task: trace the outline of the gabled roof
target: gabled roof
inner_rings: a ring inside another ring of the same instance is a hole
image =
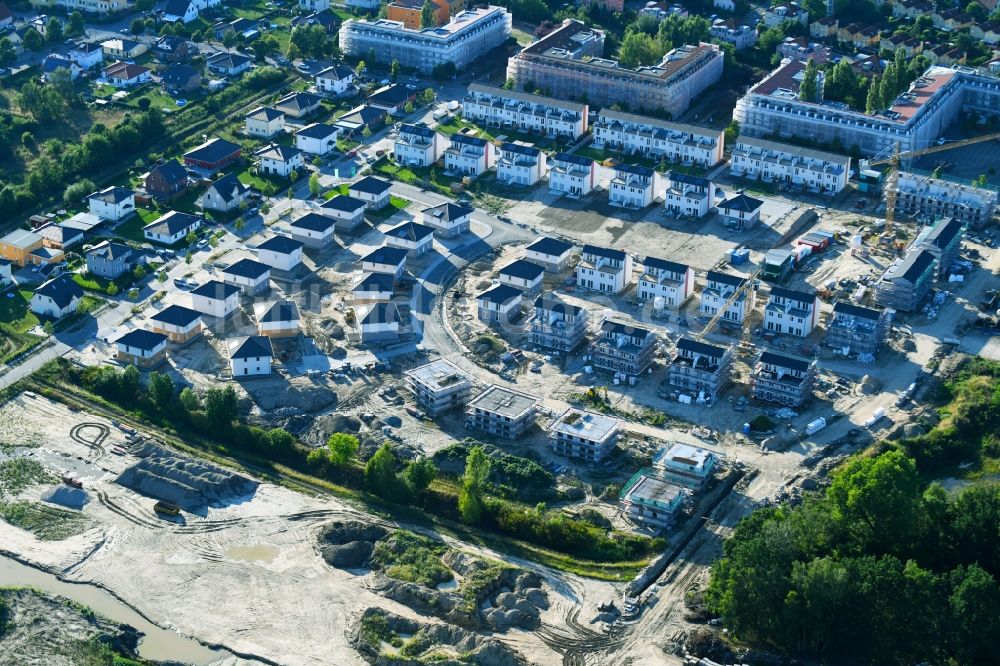
[[[387,246],[383,246],[373,251],[366,256],[362,258],[362,262],[366,262],[398,266],[404,263],[408,254],[405,249]]]
[[[368,273],[354,286],[353,291],[357,292],[362,291],[367,292],[371,291],[384,292],[393,292],[394,286],[394,276],[389,273],[382,273],[375,272]]]
[[[348,195],[336,195],[323,203],[320,208],[334,210],[349,213],[353,213],[366,207],[366,202]]]
[[[401,321],[397,306],[393,303],[377,303],[370,307],[361,319],[361,325],[375,325],[385,323],[400,323]]]
[[[727,209],[739,211],[750,212],[757,210],[764,205],[762,201],[753,198],[741,193],[724,201],[719,207],[721,209]]]
[[[271,121],[284,118],[284,112],[268,107],[258,107],[247,114],[246,119],[253,120],[259,120],[265,122],[271,122]]]
[[[532,281],[536,280],[543,275],[545,271],[544,267],[530,261],[523,259],[519,259],[500,269],[499,275]]]
[[[102,257],[108,260],[114,260],[118,258],[128,258],[132,256],[133,252],[132,248],[126,245],[121,243],[105,241],[87,251],[85,255],[89,256]]]
[[[608,319],[602,321],[601,328],[602,333],[610,333],[644,340],[653,335],[653,332],[647,329],[630,324]]]
[[[269,159],[281,162],[289,162],[297,156],[302,154],[303,151],[291,146],[286,146],[278,144],[274,144],[261,150],[256,153],[261,159]]]
[[[810,360],[794,355],[778,353],[766,350],[760,354],[759,361],[766,364],[770,364],[790,369],[796,371],[807,371],[812,362]]]
[[[303,248],[303,243],[283,235],[277,235],[257,245],[254,249],[274,252],[280,254],[290,255],[297,250]]]
[[[614,166],[615,170],[640,176],[647,177],[652,177],[655,173],[654,169],[644,166],[621,163]]]
[[[689,267],[681,263],[658,258],[650,256],[648,256],[643,260],[643,265],[647,270],[652,269],[661,270],[676,273],[685,273]]]
[[[250,58],[244,55],[237,53],[219,53],[208,58],[207,62],[208,66],[221,69],[234,69],[250,62]]]
[[[132,80],[150,71],[148,69],[140,65],[122,62],[116,62],[103,69],[102,72],[105,77],[112,77],[127,80]]]
[[[400,135],[410,134],[427,138],[433,137],[436,133],[434,130],[428,127],[411,124],[402,124],[399,131]]]
[[[466,134],[456,133],[450,137],[451,144],[464,144],[479,147],[484,147],[487,145],[487,141],[483,138],[470,136]]]
[[[881,317],[882,312],[877,310],[856,305],[842,301],[834,302],[833,311],[835,315],[840,313],[858,318],[867,319],[872,321],[876,321]]]
[[[48,297],[61,309],[65,308],[72,302],[73,298],[82,298],[84,293],[82,288],[65,273],[55,278],[46,282],[36,289],[34,293],[36,295]]]
[[[441,222],[447,222],[461,219],[471,214],[474,209],[450,202],[426,208],[421,211],[425,216],[431,216]]]
[[[320,96],[304,92],[294,92],[287,95],[276,102],[276,106],[290,108],[300,112],[316,105],[323,101]]]
[[[783,288],[784,287],[775,286],[770,289],[770,297],[783,298],[790,300],[807,304],[812,304],[816,298],[815,294]]]
[[[506,284],[499,284],[483,292],[476,297],[478,301],[484,301],[503,305],[522,297],[522,291]]]
[[[122,202],[133,196],[134,198],[134,193],[131,189],[123,187],[109,187],[93,193],[89,195],[88,199],[93,200],[98,200],[106,203],[117,204]]]
[[[311,212],[291,222],[290,227],[294,229],[296,228],[310,231],[321,232],[326,232],[334,228],[335,224],[335,220],[330,217]]]
[[[339,131],[332,125],[321,123],[312,123],[295,132],[295,136],[302,136],[315,139],[324,139]]]
[[[528,250],[551,256],[560,256],[573,249],[573,244],[565,241],[549,237],[542,237],[527,247]]]
[[[576,315],[583,311],[583,308],[569,303],[563,300],[554,294],[545,294],[537,297],[534,304],[536,308],[561,313],[565,315]]]
[[[169,211],[155,221],[144,226],[143,230],[148,231],[162,235],[172,236],[180,232],[191,228],[200,223],[200,218],[194,215],[177,211]]]
[[[270,273],[270,266],[247,258],[238,261],[223,270],[223,274],[252,279],[255,280]]]
[[[223,176],[212,183],[208,189],[216,192],[221,199],[227,202],[231,202],[249,191],[249,187],[242,183],[238,178],[234,172]]]
[[[939,220],[927,233],[925,237],[925,241],[941,249],[946,248],[952,241],[964,228],[964,224],[958,219],[953,217]]]
[[[137,348],[143,350],[150,350],[154,349],[167,341],[167,336],[161,333],[154,332],[141,329],[135,329],[124,334],[115,341],[116,344]]]
[[[187,174],[183,166],[173,157],[162,164],[154,166],[150,171],[150,174],[156,173],[169,183],[174,183],[187,180]]]
[[[559,153],[553,156],[552,160],[556,161],[556,160],[580,165],[582,166],[591,167],[594,163],[593,159],[569,153]]]
[[[168,0],[163,10],[164,16],[172,16],[183,17],[186,13],[188,8],[191,3],[190,0]]]
[[[277,323],[299,321],[299,314],[297,306],[293,301],[286,300],[282,300],[274,303],[268,307],[263,312],[258,319],[259,323]]]
[[[737,288],[741,286],[746,282],[746,278],[739,276],[712,270],[709,270],[706,275],[706,280],[709,282],[719,282]]]
[[[391,189],[391,183],[385,180],[369,176],[367,176],[354,183],[349,185],[349,191],[355,191],[378,196],[383,194]]]
[[[583,246],[582,254],[589,254],[609,259],[620,261],[624,261],[626,257],[626,253],[624,251],[587,244]]]
[[[266,336],[249,336],[234,345],[230,353],[230,359],[256,358],[259,357],[273,357],[273,350],[270,339]]]
[[[207,163],[217,163],[241,150],[241,146],[217,137],[209,140],[188,152],[183,155],[184,158]]]
[[[171,305],[152,315],[150,319],[157,322],[180,327],[186,327],[201,317],[201,313],[191,309],[178,305]]]
[[[396,84],[390,84],[372,93],[368,98],[369,102],[389,106],[395,106],[405,102],[415,96],[415,93],[402,85]]]
[[[695,340],[686,336],[682,336],[677,340],[676,347],[677,349],[715,358],[720,358],[725,355],[726,349],[718,346]]]
[[[215,280],[211,280],[191,291],[191,295],[203,297],[215,300],[224,300],[235,294],[240,293],[240,287]]]
[[[929,250],[920,250],[918,251],[911,251],[906,255],[898,266],[895,275],[900,276],[914,284],[920,277],[935,260],[935,256]]]
[[[530,146],[519,143],[509,142],[505,142],[501,144],[500,149],[502,151],[525,155],[533,157],[537,157],[541,153],[540,149],[534,146]]]
[[[0,242],[20,248],[26,248],[29,246],[42,241],[42,237],[38,234],[32,231],[24,229],[15,229],[0,238]]]
[[[415,242],[419,242],[428,237],[433,235],[434,231],[432,227],[411,221],[405,222],[385,232],[385,236]]]
[[[340,63],[336,63],[322,70],[316,74],[316,78],[326,78],[336,80],[345,80],[352,77],[355,75],[353,70],[345,65]]]

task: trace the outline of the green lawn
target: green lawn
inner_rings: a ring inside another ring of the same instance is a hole
[[[143,231],[144,226],[151,223],[160,217],[160,213],[148,209],[138,208],[137,214],[122,224],[115,228],[115,233],[126,240],[131,240],[140,243],[145,243],[146,241]]]
[[[399,211],[405,209],[411,202],[403,198],[394,196],[390,196],[390,204],[382,209],[368,212],[366,214],[369,219],[378,222],[384,221]]]
[[[702,167],[676,164],[630,154],[624,154],[618,151],[600,149],[590,146],[586,146],[576,150],[573,154],[601,162],[611,159],[617,162],[652,168],[660,172],[673,171],[690,175],[703,177],[709,170]]]
[[[371,166],[376,173],[392,179],[430,189],[435,189],[450,196],[454,194],[451,188],[452,184],[460,181],[444,174],[442,169],[434,167],[429,168],[421,167],[401,167],[389,161],[386,156]]]
[[[13,287],[0,294],[0,362],[7,362],[38,344],[44,338],[26,332],[38,324],[39,320],[29,309],[29,303],[33,294],[32,290],[18,290]],[[13,294],[12,298],[7,296]]]

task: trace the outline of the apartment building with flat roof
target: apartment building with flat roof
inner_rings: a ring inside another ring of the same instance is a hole
[[[988,116],[1000,116],[1000,79],[978,74],[973,68],[932,66],[903,93],[896,97],[887,108],[870,115],[835,101],[822,101],[822,91],[818,102],[802,101],[799,96],[799,88],[805,67],[804,61],[784,60],[770,75],[750,89],[737,103],[734,114],[742,133],[750,136],[792,138],[818,145],[840,144],[846,150],[856,149],[864,156],[888,155],[898,143],[902,153],[933,145],[962,112],[974,112]]]
[[[465,404],[472,389],[472,380],[453,363],[444,358],[440,358],[405,372],[406,387],[413,393],[416,401],[428,414],[435,415]]]
[[[732,150],[730,164],[731,175],[773,183],[783,183],[812,189],[820,192],[837,193],[846,188],[851,168],[851,157],[748,136],[740,136]]]
[[[562,136],[575,139],[585,134],[588,128],[589,108],[587,104],[561,100],[540,95],[476,83],[471,83],[462,102],[462,118],[479,124],[511,130],[534,133],[550,137]]]
[[[581,459],[587,462],[595,463],[600,461],[613,450],[617,442],[624,423],[622,419],[570,407],[548,427],[550,448],[557,454]]]
[[[676,117],[687,109],[692,99],[720,78],[723,70],[723,54],[717,45],[705,43],[681,46],[668,52],[658,64],[633,68],[622,67],[618,61],[603,58],[605,33],[573,19],[566,19],[559,28],[526,47],[508,60],[507,75],[520,90],[529,84],[551,96],[562,99],[586,100],[590,105],[607,106],[626,101],[631,109],[664,111]]]
[[[660,448],[654,456],[652,462],[652,467],[670,481],[686,487],[698,489],[702,488],[707,484],[718,461],[718,456],[710,450],[677,442],[667,446]]]
[[[540,401],[537,397],[501,386],[491,385],[469,402],[466,412],[466,427],[507,439],[516,439],[533,426]]]
[[[994,189],[906,172],[899,172],[896,181],[896,214],[926,220],[942,218],[955,218],[973,228],[980,228],[991,220],[998,202],[998,192]]]
[[[709,168],[722,161],[724,148],[724,131],[607,109],[602,109],[593,125],[593,143],[595,147],[617,150],[653,159],[663,158],[670,162]]]
[[[665,477],[656,470],[640,469],[625,485],[618,496],[626,515],[634,522],[655,529],[665,529],[673,524],[682,511],[685,497],[685,489]]]
[[[403,22],[386,19],[367,20],[351,19],[344,21],[339,32],[339,43],[345,55],[355,58],[374,58],[377,62],[389,63],[395,60],[403,67],[411,67],[426,73],[441,65],[452,62],[459,71],[483,55],[505,43],[511,33],[511,15],[504,7],[490,6],[479,6],[459,12],[444,25],[420,29],[408,28]]]
[[[813,359],[807,359],[796,355],[780,353],[765,350],[759,355],[751,377],[752,394],[755,399],[791,407],[798,407],[805,403],[811,396],[817,372],[817,362]]]

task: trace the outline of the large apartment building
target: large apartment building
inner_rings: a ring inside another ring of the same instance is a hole
[[[593,143],[595,147],[611,149],[655,159],[664,158],[670,162],[709,168],[723,160],[724,138],[723,131],[612,110],[604,109],[599,114],[593,126]]]
[[[716,271],[708,271],[706,285],[702,292],[698,311],[702,315],[711,317],[718,313],[737,289],[746,287],[747,279],[742,277]],[[741,324],[754,308],[756,301],[756,292],[752,287],[746,289],[731,303],[722,316],[723,319],[734,323]]]
[[[928,219],[955,218],[973,228],[979,228],[990,221],[997,206],[998,194],[994,189],[977,187],[964,183],[929,177],[907,172],[900,172],[897,177],[896,192],[896,214]]]
[[[369,20],[350,19],[344,22],[339,31],[340,46],[345,55],[355,58],[370,59],[384,63],[398,61],[401,66],[414,68],[429,74],[437,66],[452,63],[460,70],[506,41],[511,34],[511,15],[505,8],[494,6],[480,6],[457,13],[448,23],[441,26],[423,29],[408,28],[403,22],[385,19]]]
[[[850,172],[851,158],[827,152],[742,135],[733,147],[729,171],[732,175],[774,183],[784,183],[830,193],[837,193],[846,188]]]
[[[825,344],[847,356],[857,356],[862,360],[873,361],[886,340],[891,323],[893,310],[889,309],[876,310],[841,301],[834,304],[832,318],[827,324]]]
[[[587,309],[566,302],[554,294],[542,294],[535,301],[534,317],[530,321],[529,340],[532,345],[562,351],[571,351],[581,344],[587,332],[589,317]]]
[[[658,339],[655,333],[648,329],[612,320],[605,320],[589,349],[594,366],[615,373],[622,373],[631,377],[635,377],[645,372],[649,367],[658,346]]]
[[[511,130],[533,133],[551,137],[561,136],[576,139],[585,134],[588,128],[589,105],[555,99],[538,95],[481,84],[475,83],[469,85],[468,92],[462,102],[462,117],[478,124]]]
[[[913,246],[929,250],[937,258],[938,278],[945,278],[950,271],[953,263],[960,258],[961,244],[966,227],[964,222],[957,218],[942,218],[921,230],[914,241]]]
[[[800,99],[799,89],[806,63],[787,59],[765,79],[750,89],[737,103],[734,116],[744,134],[761,137],[792,137],[815,144],[839,144],[846,150],[856,148],[863,156],[887,155],[897,144],[902,152],[920,149],[934,144],[948,126],[964,111],[993,116],[1000,114],[1000,79],[977,74],[972,68],[932,66],[903,93],[893,100],[888,108],[871,115],[834,101],[807,102]]]
[[[753,398],[792,407],[798,407],[805,403],[811,396],[817,372],[816,361],[788,354],[778,353],[764,350],[758,357],[751,379]]]
[[[507,78],[512,79],[520,90],[529,85],[557,98],[579,100],[601,107],[626,101],[631,109],[664,111],[676,117],[687,109],[692,99],[720,78],[723,70],[723,54],[718,46],[705,43],[678,47],[668,52],[659,64],[634,68],[622,67],[618,61],[603,58],[605,33],[574,19],[566,19],[561,26],[508,59]]]
[[[690,394],[692,393],[707,400],[714,400],[730,381],[733,358],[732,348],[725,348],[683,336],[677,340],[673,356],[667,367],[667,383]]]
[[[937,260],[932,252],[923,248],[912,248],[902,257],[892,262],[876,285],[875,296],[876,301],[883,306],[906,312],[911,312],[919,308],[924,299],[931,291],[937,271]]]
[[[582,410],[570,407],[548,427],[550,448],[556,453],[571,457],[580,458],[587,462],[595,463],[601,460],[614,449],[624,422],[617,418],[597,413]]]
[[[533,426],[540,401],[537,397],[501,386],[492,385],[468,403],[466,424],[468,428],[477,430],[508,439],[517,439]]]
[[[471,391],[472,385],[470,378],[455,365],[446,359],[440,358],[406,372],[406,385],[413,394],[418,404],[431,415],[436,415],[455,407],[464,405]]]

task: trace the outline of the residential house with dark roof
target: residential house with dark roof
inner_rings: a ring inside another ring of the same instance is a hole
[[[709,213],[714,203],[715,195],[715,187],[711,180],[674,171],[670,171],[666,175],[667,185],[664,197],[664,203],[665,209],[674,215],[692,218],[698,218],[703,217]]]
[[[268,304],[261,304],[256,310],[256,314],[258,334],[270,338],[297,337],[300,330],[300,318],[298,308],[294,301],[288,300],[281,300]]]
[[[222,276],[224,282],[238,286],[245,295],[256,296],[269,290],[270,266],[252,259],[244,258],[223,269]]]
[[[363,223],[366,206],[365,202],[352,196],[338,194],[323,203],[319,209],[320,213],[333,219],[337,230],[342,232],[354,230]]]
[[[197,45],[181,36],[173,35],[163,35],[156,39],[151,49],[152,56],[159,62],[166,63],[180,63],[189,61],[198,54],[198,49]]]
[[[352,300],[355,305],[380,302],[389,302],[394,295],[395,279],[394,275],[389,273],[366,273],[352,288]]]
[[[362,134],[366,127],[373,132],[383,125],[387,116],[387,112],[374,106],[360,105],[338,117],[334,123],[335,127],[341,130],[347,135]]]
[[[164,334],[174,343],[184,344],[201,334],[202,326],[201,313],[197,311],[178,305],[170,305],[150,316],[150,327],[152,331]]]
[[[288,117],[299,119],[307,116],[317,111],[321,108],[322,97],[310,93],[298,91],[290,93],[276,102],[274,108],[283,113]]]
[[[193,309],[205,315],[221,318],[225,318],[237,309],[239,305],[239,296],[242,290],[238,286],[217,280],[211,280],[191,291],[192,305]]]
[[[288,178],[292,172],[304,168],[304,153],[295,147],[278,144],[272,144],[254,153],[259,161],[259,171],[264,174],[270,174]]]
[[[165,23],[179,23],[188,24],[198,19],[199,15],[198,7],[193,0],[168,0],[163,10],[162,19]]]
[[[238,75],[250,69],[252,61],[250,57],[237,53],[219,53],[208,58],[206,65],[209,71],[215,74],[228,77]]]
[[[641,209],[651,204],[656,196],[656,186],[658,178],[654,169],[640,165],[616,164],[613,168],[614,174],[610,182],[609,190],[609,203],[614,206]]]
[[[521,314],[522,296],[522,290],[503,284],[498,284],[477,295],[476,299],[477,305],[477,315],[479,320],[489,325],[506,324],[517,318]]]
[[[546,160],[546,154],[536,147],[513,142],[505,142],[500,145],[497,161],[497,181],[504,184],[522,186],[532,186],[541,180],[547,173]]]
[[[677,342],[672,356],[667,368],[667,383],[677,388],[690,397],[714,401],[731,380],[731,373],[733,361],[733,347],[726,348],[682,336]]]
[[[130,188],[112,186],[88,195],[88,202],[89,212],[104,220],[117,222],[135,213],[135,198],[134,193]]]
[[[959,259],[961,244],[967,226],[962,220],[953,217],[939,219],[934,223],[922,229],[913,243],[913,247],[923,248],[931,252],[937,260],[938,278],[946,278],[954,262]]]
[[[371,176],[366,176],[349,185],[348,190],[349,195],[366,203],[367,208],[374,210],[381,209],[390,204],[390,198],[391,184],[389,181]]]
[[[652,302],[655,308],[677,308],[684,304],[693,294],[694,288],[694,275],[693,270],[690,266],[677,262],[647,256],[641,266],[642,273],[639,278],[636,296],[638,300]]]
[[[86,257],[87,269],[90,274],[109,280],[113,280],[130,271],[134,268],[136,260],[134,251],[128,246],[121,243],[110,241],[103,241],[86,251]]]
[[[620,293],[632,283],[633,259],[629,253],[620,250],[589,245],[583,245],[581,262],[577,265],[576,282],[578,287],[589,290],[612,294]]]
[[[636,377],[646,372],[651,364],[660,342],[653,330],[609,319],[604,319],[595,338],[591,343],[589,349],[595,367],[615,373],[623,373],[630,377]]]
[[[136,86],[151,81],[150,70],[140,65],[120,61],[112,64],[102,70],[101,75],[101,80],[105,83],[114,87],[123,88]]]
[[[202,217],[176,211],[169,211],[155,221],[144,226],[143,230],[144,236],[147,240],[167,245],[172,245],[181,241],[189,234],[199,229],[202,224]]]
[[[285,115],[283,111],[268,107],[257,107],[249,112],[245,117],[244,132],[248,135],[260,138],[270,138],[285,130]]]
[[[393,145],[393,155],[396,162],[402,165],[425,167],[429,167],[437,162],[443,155],[445,150],[450,143],[447,137],[427,127],[409,124],[402,124]]]
[[[199,208],[221,212],[230,212],[237,209],[247,200],[251,193],[250,188],[242,183],[234,172],[221,177],[212,183],[198,199],[197,204]]]
[[[390,114],[397,115],[402,111],[407,102],[415,102],[416,98],[416,91],[400,84],[389,84],[377,90],[370,94],[367,100],[369,105],[383,110]]]
[[[229,346],[229,358],[231,374],[234,379],[256,376],[263,376],[270,375],[272,370],[273,348],[269,336],[250,336],[230,341]]]
[[[456,133],[450,137],[450,145],[444,151],[446,173],[462,176],[476,177],[486,172],[495,162],[495,147],[493,143],[479,137],[475,137],[460,133]]]
[[[937,259],[932,251],[917,246],[911,249],[901,258],[894,260],[886,270],[876,286],[875,299],[879,304],[898,311],[911,312],[918,310],[926,297],[930,294],[937,271]]]
[[[534,315],[530,321],[529,342],[533,345],[566,352],[576,349],[583,341],[588,329],[589,315],[586,309],[566,302],[554,293],[539,295],[534,302]]]
[[[284,235],[276,235],[261,243],[254,248],[257,253],[258,261],[269,266],[274,269],[288,271],[295,269],[302,262],[302,251],[304,243]]]
[[[340,130],[333,125],[322,123],[312,123],[295,132],[295,146],[300,150],[311,155],[324,156],[335,148]]]
[[[758,356],[751,379],[752,394],[755,399],[791,407],[798,407],[805,403],[811,396],[817,372],[817,361],[790,354],[781,353],[765,350]]]
[[[364,271],[369,272],[379,272],[392,274],[397,281],[401,279],[405,270],[405,266],[408,253],[406,249],[388,246],[378,248],[362,258],[361,264]]]
[[[335,63],[332,65],[322,70],[315,75],[315,86],[318,93],[328,96],[340,96],[352,91],[355,74],[354,70],[342,63]]]
[[[432,248],[434,232],[433,227],[414,222],[405,222],[385,232],[386,243],[391,246],[407,250],[410,256],[419,256],[427,252]]]
[[[201,74],[194,67],[184,64],[174,64],[164,69],[160,76],[162,84],[168,91],[176,93],[178,92],[189,93],[200,88],[202,80]]]
[[[358,332],[362,343],[389,343],[396,342],[399,338],[399,332],[401,321],[401,317],[395,303],[376,303],[369,305],[355,307],[354,309]]]
[[[706,276],[706,284],[701,294],[699,308],[699,312],[702,316],[713,317],[725,306],[735,291],[743,289],[737,298],[730,304],[722,316],[723,320],[740,325],[753,310],[756,304],[756,293],[746,278],[717,271],[709,270]]]
[[[549,192],[552,194],[565,195],[575,199],[588,194],[593,188],[596,181],[596,169],[594,160],[585,157],[567,153],[558,153],[548,160],[549,168]]]
[[[332,216],[311,212],[289,223],[289,230],[293,239],[302,243],[308,248],[317,249],[325,248],[334,241],[334,233],[336,220]]]
[[[159,199],[170,200],[179,196],[186,191],[188,184],[188,175],[183,166],[175,159],[171,159],[151,168],[144,180],[146,193]]]
[[[77,305],[84,295],[83,289],[67,274],[63,274],[44,283],[36,289],[29,303],[29,308],[34,315],[58,319],[75,312]]]
[[[420,218],[422,223],[433,228],[436,235],[442,238],[450,238],[460,235],[469,231],[471,222],[471,214],[475,211],[470,207],[454,203],[449,201],[445,203],[423,209]]]
[[[99,66],[103,61],[104,57],[104,51],[102,46],[98,43],[84,41],[76,43],[70,48],[69,55],[79,66],[86,70],[92,70]]]
[[[116,350],[115,358],[121,363],[135,365],[141,368],[153,368],[166,358],[166,353],[168,340],[167,336],[161,333],[139,329],[135,329],[126,333],[115,340]]]
[[[741,193],[725,200],[717,207],[724,222],[737,230],[747,229],[758,223],[763,205],[762,201]]]
[[[210,171],[218,171],[238,160],[241,155],[241,146],[217,137],[209,140],[184,154],[183,157],[185,166],[194,167]]]
[[[572,256],[573,244],[562,240],[550,237],[542,237],[528,246],[525,251],[525,259],[541,264],[548,272],[560,272],[568,267]]]
[[[820,303],[818,296],[814,293],[803,292],[776,286],[771,288],[767,303],[764,310],[764,317],[763,328],[766,332],[777,334],[785,334],[800,337],[807,337],[819,323]]]
[[[521,290],[527,295],[532,295],[541,291],[545,271],[544,267],[524,259],[518,259],[500,269],[497,274],[499,282]]]

